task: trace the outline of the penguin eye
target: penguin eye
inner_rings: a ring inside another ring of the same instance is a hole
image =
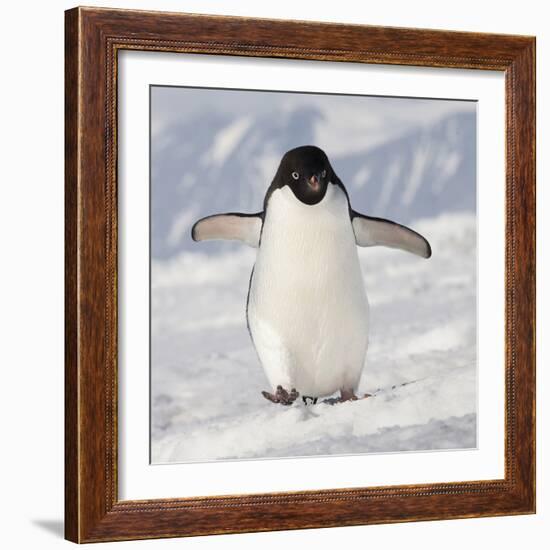
[[[326,177],[326,170],[323,170],[321,174],[321,177],[324,178]]]
[[[298,180],[299,179],[299,175],[298,172],[292,172],[292,174],[291,174],[294,180]]]

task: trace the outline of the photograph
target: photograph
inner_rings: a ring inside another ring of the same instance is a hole
[[[280,547],[284,531],[305,534],[290,545],[326,544],[333,526],[334,544],[387,543],[389,529],[402,544],[441,540],[425,530],[460,528],[448,538],[458,548],[486,538],[516,543],[526,531],[540,534],[547,522],[540,516],[537,455],[544,445],[536,435],[540,385],[537,373],[537,286],[537,225],[536,90],[545,87],[537,57],[546,54],[538,36],[544,25],[521,10],[495,23],[494,9],[463,10],[464,19],[402,2],[402,10],[379,5],[332,13],[293,5],[275,12],[256,2],[244,9],[201,13],[197,6],[159,6],[67,7],[64,17],[32,17],[55,38],[46,58],[63,60],[63,67],[34,62],[31,77],[49,71],[59,83],[45,88],[39,102],[29,101],[24,92],[36,90],[18,57],[12,55],[21,85],[5,88],[24,99],[11,142],[25,144],[10,182],[30,181],[44,199],[8,202],[15,218],[7,235],[23,220],[30,241],[5,257],[34,260],[13,271],[21,281],[56,266],[62,271],[50,279],[64,296],[59,322],[28,293],[54,297],[43,280],[7,295],[15,301],[11,324],[25,329],[12,364],[20,364],[27,349],[44,350],[41,340],[62,348],[63,379],[56,382],[40,359],[31,361],[46,378],[37,382],[26,369],[8,368],[7,373],[25,372],[27,381],[6,386],[29,388],[57,404],[49,448],[59,450],[46,465],[55,475],[30,480],[51,496],[30,504],[35,528],[16,523],[15,538],[52,527],[74,544],[193,537],[192,544],[252,540]],[[11,422],[30,443],[17,454],[33,459],[47,430],[36,430],[36,413],[27,425]],[[37,242],[47,224],[35,223],[45,213],[64,252],[64,263]],[[23,126],[49,116],[44,136]],[[51,495],[63,489],[64,510],[54,514]],[[43,329],[64,325],[62,340]],[[57,207],[51,188],[64,179]],[[35,309],[21,317],[21,296]],[[48,162],[58,168],[49,178],[44,169]],[[28,141],[37,141],[30,164]]]
[[[475,449],[478,441],[477,288],[477,104],[474,100],[334,94],[307,92],[151,85],[149,89],[150,145],[150,462],[156,464],[286,458]]]

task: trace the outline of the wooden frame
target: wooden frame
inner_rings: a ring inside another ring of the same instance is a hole
[[[86,542],[366,524],[534,513],[535,505],[535,41],[533,37],[210,16],[87,8],[76,8],[66,12],[66,172],[66,391],[65,395],[66,479],[65,510],[66,538],[76,542]],[[117,71],[117,52],[123,49],[252,56],[496,70],[505,72],[506,100],[506,342],[505,358],[506,402],[505,479],[469,482],[331,490],[238,496],[184,498],[171,500],[119,501],[117,494]]]

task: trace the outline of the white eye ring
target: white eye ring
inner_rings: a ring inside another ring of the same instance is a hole
[[[323,178],[326,177],[326,170],[323,170],[321,174],[321,175]]]
[[[292,172],[292,174],[291,174],[293,178],[293,179],[297,180],[299,179],[299,175],[298,172]]]

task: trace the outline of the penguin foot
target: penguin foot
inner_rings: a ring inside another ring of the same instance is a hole
[[[332,405],[349,401],[355,401],[359,399],[355,394],[353,390],[340,390],[340,397],[330,398],[324,400],[323,403],[326,403]]]
[[[358,398],[355,394],[353,390],[340,390],[341,396],[340,395],[340,400],[341,402],[350,401],[354,401],[358,400]]]
[[[304,405],[308,406],[308,400],[311,400],[311,404],[313,405],[317,404],[318,399],[317,397],[307,396],[302,396],[302,398]]]
[[[295,388],[294,388],[289,392],[279,385],[277,386],[275,394],[270,393],[266,391],[261,392],[264,398],[274,403],[279,403],[286,406],[292,405],[299,396],[299,394]]]

